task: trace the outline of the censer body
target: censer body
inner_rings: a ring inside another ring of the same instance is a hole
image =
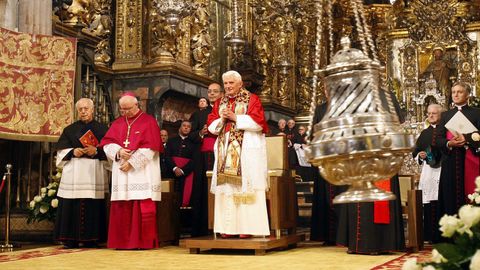
[[[380,200],[391,200],[396,198],[392,193],[378,188],[374,185],[375,181],[389,179],[400,170],[405,156],[410,153],[414,143],[413,135],[407,134],[400,123],[393,102],[393,96],[380,85],[380,65],[366,56],[361,50],[351,48],[348,38],[342,40],[342,49],[332,58],[332,62],[323,70],[316,71],[320,76],[324,78],[326,90],[329,97],[328,107],[324,117],[314,128],[314,136],[306,152],[310,158],[309,162],[318,167],[321,174],[326,180],[335,185],[350,185],[349,189],[335,198],[334,203],[366,202]]]

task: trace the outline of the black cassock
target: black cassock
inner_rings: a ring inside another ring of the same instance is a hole
[[[68,245],[74,247],[80,242],[87,244],[92,244],[106,241],[106,210],[105,199],[90,199],[86,198],[78,199],[67,199],[58,197],[59,202],[56,219],[54,235],[55,239],[64,242]],[[81,121],[77,121],[65,128],[56,145],[56,149],[78,148],[84,148],[79,139],[89,130],[91,130],[100,143],[107,130],[108,127],[94,120],[87,124]],[[92,159],[107,160],[102,148],[97,148],[97,155],[93,156]],[[64,160],[70,160],[73,156],[73,149],[64,157]]]
[[[431,125],[429,127],[423,130],[417,140],[415,149],[412,154],[414,158],[422,151],[427,152],[427,160],[422,160],[419,158],[419,164],[422,165],[424,161],[433,168],[438,168],[441,164],[441,160],[442,156],[440,147],[436,143],[438,128]],[[431,201],[428,203],[423,203],[423,218],[424,240],[427,241],[438,242],[440,239],[440,233],[438,224],[440,216],[439,217],[438,200],[436,201]]]
[[[199,152],[200,142],[199,137],[195,136],[195,134],[191,134],[184,138],[177,136],[168,140],[165,150],[165,160],[167,169],[173,172],[173,168],[177,166],[172,157],[177,157],[189,159],[191,160],[183,166],[178,166],[184,172],[184,176],[177,177],[173,174],[175,180],[174,189],[178,196],[178,208],[180,208],[182,202],[186,176],[193,172],[194,173],[190,203],[191,211],[186,211],[180,216],[179,212],[174,215],[176,219],[180,219],[178,223],[186,227],[191,226],[192,230],[192,237],[196,233],[199,225],[193,219],[197,210],[201,206],[199,206],[196,194],[200,193],[198,184],[201,179],[201,172],[198,165],[200,158],[200,150]]]
[[[328,182],[321,176],[317,167],[312,166],[311,171],[313,178],[314,184],[312,202],[312,212],[311,223],[310,240],[317,241],[323,241],[328,245],[333,245],[336,243],[336,239],[338,222],[338,207],[333,204],[333,198],[339,194],[341,187],[333,185]],[[327,107],[327,103],[324,103],[316,107],[316,108],[313,120],[313,125],[321,121],[326,112]]]
[[[208,106],[203,110],[198,110],[194,112],[191,116],[189,121],[192,123],[191,133],[199,132],[207,122],[208,115],[210,114],[212,110],[212,106]]]
[[[213,151],[202,151],[200,154],[200,158],[198,162],[196,162],[196,170],[199,174],[198,181],[194,182],[194,186],[191,201],[197,206],[192,211],[192,223],[196,225],[192,227],[192,237],[208,235],[208,180],[206,172],[213,169],[214,157]],[[212,106],[207,106],[207,108],[203,110],[199,110],[193,113],[190,119],[192,126],[192,130],[191,132],[192,136],[198,136],[199,133],[207,123],[207,119],[212,110]],[[213,136],[212,134],[208,133],[204,138]]]
[[[476,149],[478,149],[478,142],[473,141],[470,134],[464,134],[468,146],[468,150],[464,147],[454,147],[451,149],[447,148],[447,140],[446,136],[447,130],[444,125],[457,113],[458,109],[455,108],[443,113],[438,128],[437,145],[441,147],[443,156],[439,190],[439,215],[440,217],[446,214],[452,215],[457,213],[459,208],[466,203],[466,200],[464,188],[464,171],[466,151],[471,151],[477,156]],[[468,120],[478,129],[480,129],[480,110],[466,105],[462,107],[461,111]]]
[[[337,244],[348,247],[348,253],[372,254],[396,251],[403,251],[405,248],[405,242],[404,231],[401,207],[398,176],[393,176],[390,182],[391,192],[396,195],[397,199],[389,202],[389,224],[380,224],[374,223],[374,202],[340,204],[339,225],[337,239]]]

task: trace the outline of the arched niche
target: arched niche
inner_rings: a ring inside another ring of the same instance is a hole
[[[160,127],[168,131],[170,137],[178,133],[178,129],[180,125],[182,120],[189,120],[192,113],[198,109],[198,97],[193,96],[170,89],[161,94],[158,98],[155,114]]]

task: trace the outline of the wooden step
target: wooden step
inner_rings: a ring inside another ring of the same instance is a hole
[[[199,254],[202,249],[233,249],[231,250],[239,249],[254,250],[256,255],[265,255],[267,250],[270,250],[278,248],[282,248],[295,247],[297,243],[305,239],[305,234],[292,234],[290,235],[284,235],[278,238],[274,236],[265,237],[255,237],[246,239],[232,238],[223,239],[219,237],[215,238],[212,236],[208,236],[184,239],[180,241],[180,246],[189,249],[191,254]]]

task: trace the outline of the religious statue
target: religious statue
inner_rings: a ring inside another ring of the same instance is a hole
[[[451,96],[450,92],[451,84],[450,78],[453,74],[454,70],[452,66],[448,61],[444,59],[444,49],[441,47],[435,47],[432,52],[433,56],[433,60],[427,67],[423,73],[419,78],[428,79],[431,74],[437,83],[438,89],[444,96],[449,97]]]
[[[62,6],[58,12],[59,18],[65,23],[71,25],[76,25],[87,26],[87,18],[89,9],[91,4],[91,0],[73,0],[70,5],[69,5],[64,2]]]
[[[151,17],[152,32],[151,51],[152,56],[154,59],[161,58],[174,58],[177,52],[177,48],[175,42],[174,34],[171,28],[166,22],[165,18],[161,16],[154,12],[152,12]]]
[[[95,52],[94,61],[96,65],[106,66],[110,63],[111,59],[111,51],[109,41],[109,39],[102,39],[97,45],[95,49]]]
[[[111,12],[111,8],[112,0],[97,0],[92,2],[92,9],[91,13],[89,17],[90,19],[88,31],[96,36],[102,37],[107,36],[111,33],[112,25]]]

